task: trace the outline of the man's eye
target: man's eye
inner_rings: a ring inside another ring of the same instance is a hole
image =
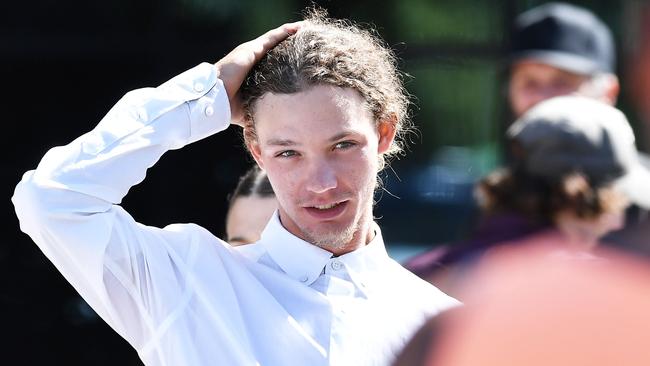
[[[338,143],[337,142],[334,146],[334,149],[346,149],[352,147],[356,145],[354,142],[348,141],[343,141]]]
[[[295,151],[291,150],[287,150],[280,152],[275,155],[277,157],[283,157],[283,158],[295,156],[297,154]]]

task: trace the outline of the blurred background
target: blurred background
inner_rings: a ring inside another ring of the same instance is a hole
[[[59,1],[37,0],[28,2],[4,0],[0,6],[0,69],[3,91],[0,101],[5,128],[2,179],[4,241],[0,246],[0,363],[10,365],[142,365],[133,349],[97,317],[20,229],[9,198],[22,173],[35,167],[42,155],[52,146],[64,144],[92,128],[122,95],[133,88],[154,86],[203,61],[214,62],[238,44],[284,22],[300,19],[300,11],[311,2],[295,0],[163,0]],[[412,113],[419,132],[412,135],[409,153],[381,174],[385,190],[378,192],[376,214],[391,255],[400,261],[422,250],[465,236],[476,215],[471,189],[475,180],[501,163],[503,130],[512,121],[506,104],[503,59],[509,42],[508,30],[515,15],[543,1],[511,0],[417,0],[315,1],[333,16],[372,25],[400,57],[402,70],[409,74],[405,86],[416,98]],[[133,188],[123,204],[139,222],[160,226],[176,222],[195,222],[222,237],[227,194],[250,164],[237,130],[232,129],[166,155],[149,173],[145,182]],[[636,130],[640,150],[648,151],[650,130],[644,123],[650,123],[650,103],[643,103],[645,77],[635,65],[646,55],[648,4],[641,0],[593,1],[572,2],[590,8],[610,26],[616,38],[622,93],[617,106],[625,112]]]

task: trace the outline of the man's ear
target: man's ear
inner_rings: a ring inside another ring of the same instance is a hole
[[[585,84],[585,88],[578,91],[578,93],[593,98],[610,105],[615,106],[620,92],[620,84],[617,76],[613,74],[601,74],[594,76],[590,82]]]
[[[606,84],[605,89],[604,97],[606,102],[613,106],[616,105],[617,99],[620,92],[620,85],[619,80],[617,76],[612,74],[608,74],[605,83]]]
[[[395,138],[397,130],[397,119],[395,115],[391,115],[391,117],[385,120],[379,122],[377,129],[379,138],[378,145],[378,153],[382,154],[388,151],[391,147]]]
[[[254,141],[250,142],[250,141],[246,143],[247,147],[253,158],[256,162],[260,169],[264,170],[264,166],[263,161],[261,157],[261,150],[258,141]]]

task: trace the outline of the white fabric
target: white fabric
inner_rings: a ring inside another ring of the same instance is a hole
[[[227,128],[229,124],[230,112],[226,93],[213,65],[203,63],[156,88],[139,89],[128,93],[113,107],[96,128],[67,145],[50,149],[36,169],[25,174],[12,199],[23,231],[30,235],[43,252],[101,317],[133,346],[147,365],[387,365],[426,317],[458,304],[455,300],[410,273],[387,256],[379,228],[375,226],[376,236],[366,247],[336,258],[326,251],[305,242],[286,231],[276,215],[268,224],[259,243],[233,248],[201,227],[190,224],[171,225],[162,229],[138,224],[119,204],[130,187],[142,181],[146,172],[167,150],[179,148]]]

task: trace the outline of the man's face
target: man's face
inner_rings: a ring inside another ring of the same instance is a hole
[[[537,103],[555,96],[567,95],[581,90],[590,80],[589,76],[581,75],[565,71],[558,68],[537,62],[531,61],[522,61],[512,65],[509,86],[509,99],[512,111],[516,119]]]
[[[351,89],[321,85],[317,85],[305,91],[293,94],[267,94],[258,101],[254,114],[257,142],[249,145],[251,151],[258,164],[266,171],[278,199],[280,216],[283,226],[294,235],[337,254],[345,253],[366,244],[371,237],[372,209],[379,155],[388,149],[394,138],[394,128],[389,124],[382,124],[378,127],[359,93]]]

